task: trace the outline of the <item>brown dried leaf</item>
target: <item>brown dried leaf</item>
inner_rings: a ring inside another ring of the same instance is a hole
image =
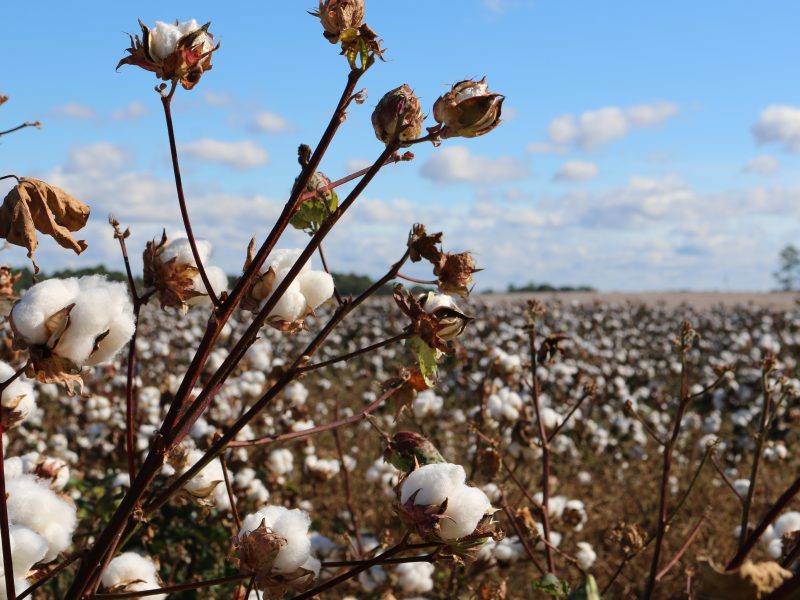
[[[698,596],[698,600],[758,600],[763,598],[779,587],[786,580],[792,577],[792,572],[780,566],[777,562],[769,561],[754,563],[748,560],[737,569],[730,571],[725,571],[717,567],[710,559],[704,557],[698,559],[702,578],[702,586]]]
[[[31,347],[30,352],[31,363],[26,370],[26,375],[42,383],[54,383],[63,385],[71,397],[76,394],[83,396],[83,381],[80,374],[80,369],[71,361],[51,352],[49,348],[37,345]]]
[[[427,234],[424,224],[415,224],[409,236],[408,245],[410,251],[409,258],[414,262],[418,262],[424,258],[436,266],[438,266],[443,256],[443,252],[438,246],[442,241],[442,233]]]
[[[22,274],[19,272],[14,274],[9,266],[0,266],[0,298],[7,298],[11,299],[15,298],[13,287],[16,282],[21,278]]]
[[[90,208],[58,187],[52,186],[40,180],[29,178],[23,178],[6,196],[0,210],[0,238],[4,238],[10,243],[25,247],[36,271],[40,271],[34,260],[34,252],[38,245],[36,231],[49,235],[62,247],[70,248],[79,254],[86,249],[87,243],[83,240],[75,240],[70,233],[79,230],[85,226],[90,213]]]

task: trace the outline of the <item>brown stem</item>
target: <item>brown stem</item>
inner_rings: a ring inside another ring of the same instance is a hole
[[[529,324],[527,328],[531,361],[531,387],[533,403],[538,429],[542,452],[542,474],[541,483],[543,499],[542,504],[542,517],[548,573],[555,575],[555,568],[552,550],[550,544],[549,502],[550,490],[550,451],[547,434],[541,417],[540,392],[537,370],[536,327],[536,313],[538,306],[533,302],[529,302]]]
[[[737,498],[741,504],[745,501],[740,494],[735,488],[730,480],[724,472],[723,468],[717,463],[715,455],[711,457],[713,466],[724,482]]]
[[[331,183],[325,186],[320,187],[313,191],[309,191],[301,194],[298,201],[301,202],[315,197],[328,191],[336,188],[355,179],[364,175],[369,171],[369,167],[366,167],[345,177]],[[404,153],[406,154],[390,157],[385,164],[390,164],[401,161],[410,160],[414,157],[409,153]]]
[[[594,396],[594,391],[588,391],[578,400],[559,424],[549,436],[547,439],[548,443],[552,443],[555,438],[587,398]]]
[[[4,131],[0,131],[0,136],[3,136],[9,134],[27,127],[34,127],[39,128],[42,124],[38,121],[33,122],[25,122],[18,126]]]
[[[726,565],[726,570],[732,570],[740,567],[744,560],[760,538],[768,526],[773,522],[789,503],[800,491],[800,477],[797,477],[794,481],[772,506],[756,527],[750,532],[749,536],[731,561]]]
[[[433,562],[436,556],[435,552],[427,555],[395,558],[388,558],[377,564],[397,564],[423,562]],[[344,560],[342,561],[337,561],[321,562],[321,568],[330,568],[351,566],[355,566],[363,564],[369,560]]]
[[[21,183],[21,179],[17,175],[11,174],[8,175],[0,176],[0,180],[2,180],[12,178],[16,179],[17,183]]]
[[[412,334],[404,332],[366,347],[361,348],[352,352],[323,361],[301,367],[298,372],[304,373],[322,368],[340,362],[349,360],[358,356],[389,345],[393,343],[407,339]]]
[[[342,478],[346,504],[350,517],[359,557],[363,556],[363,545],[360,532],[360,527],[358,519],[358,514],[353,503],[349,472],[344,459],[344,454],[338,429],[333,429],[332,431],[339,461],[341,466]]]
[[[323,248],[322,244],[320,243],[318,250],[319,255],[325,272],[331,275],[327,262]],[[334,283],[334,295],[337,301],[340,306],[343,304],[343,300],[337,288]]]
[[[400,273],[397,274],[398,278],[406,280],[410,282],[419,284],[424,285],[436,285],[438,281],[434,280],[426,280],[420,279]]]
[[[743,501],[739,540],[739,547],[741,548],[746,539],[749,526],[749,518],[755,492],[760,460],[767,434],[769,413],[770,413],[770,398],[768,378],[769,370],[765,369],[762,374],[761,379],[763,403],[759,427],[750,474],[750,478],[747,493]]]
[[[701,527],[707,517],[704,513],[693,528],[689,536],[683,545],[677,553],[657,575],[656,577],[656,581],[660,581],[680,559],[684,555],[699,533]]]
[[[223,474],[224,482],[227,492],[232,514],[236,528],[236,534],[241,530],[242,524],[238,511],[236,501],[231,484],[228,469],[224,457],[224,453],[220,453],[219,458]]]
[[[181,174],[171,112],[171,103],[178,80],[174,80],[169,94],[161,96],[168,131],[170,150],[179,205],[185,230],[197,268],[207,294],[213,305],[218,307],[219,301],[211,285],[200,256],[194,236],[183,189]]]
[[[663,451],[663,462],[659,502],[659,515],[655,540],[655,545],[650,570],[647,581],[644,598],[648,600],[652,597],[656,582],[664,539],[668,523],[669,511],[668,513],[669,480],[672,463],[672,454],[674,445],[678,438],[680,431],[682,419],[691,399],[689,393],[688,349],[693,333],[688,322],[682,324],[680,341],[681,349],[681,364],[680,399],[671,436],[665,443]]]
[[[94,594],[92,598],[97,600],[106,599],[132,599],[143,597],[204,588],[236,582],[252,577],[250,573],[239,574],[208,580],[196,582],[190,582],[159,588],[150,589],[141,591],[117,592],[111,592]]]
[[[9,600],[16,600],[15,585],[13,573],[13,565],[10,541],[10,536],[7,506],[7,497],[5,483],[3,437],[5,433],[3,424],[0,420],[0,541],[2,545],[3,555],[3,561],[6,596]]]
[[[545,570],[539,562],[530,547],[527,539],[516,521],[516,518],[508,504],[505,491],[501,490],[502,495],[501,500],[501,506],[503,509],[517,536],[522,544],[525,551],[533,565],[539,570],[540,574],[544,574]]]

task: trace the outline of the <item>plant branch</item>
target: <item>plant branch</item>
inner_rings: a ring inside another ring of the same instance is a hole
[[[684,544],[676,554],[656,576],[656,581],[660,581],[680,559],[684,555],[699,533],[701,527],[707,517],[704,513],[693,528]]]
[[[17,131],[25,128],[30,127],[40,128],[41,124],[38,120],[33,122],[25,122],[20,125],[10,129],[4,131],[0,131],[0,137]]]
[[[522,544],[525,551],[533,565],[537,568],[542,575],[546,572],[531,549],[527,539],[516,521],[516,518],[507,502],[505,491],[501,489],[501,507],[504,511],[516,534]]]
[[[96,600],[107,599],[135,599],[140,597],[144,597],[190,590],[199,589],[236,582],[252,577],[252,573],[245,573],[196,582],[190,582],[169,586],[139,591],[119,592],[110,592],[94,594],[92,598]]]
[[[4,427],[0,420],[0,542],[2,546],[3,556],[3,565],[5,576],[5,594],[7,599],[12,600],[16,600],[13,564],[10,540],[10,536],[5,479],[3,438],[5,434]],[[7,381],[3,383],[7,386]]]
[[[358,356],[389,345],[408,338],[411,334],[404,332],[371,345],[359,349],[349,353],[316,363],[304,366],[299,369],[299,373],[305,373],[329,366],[336,363],[349,360]]]

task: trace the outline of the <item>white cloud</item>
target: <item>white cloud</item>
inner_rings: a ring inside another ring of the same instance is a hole
[[[222,107],[230,105],[235,101],[233,95],[227,92],[209,91],[205,91],[203,94],[203,98],[208,105],[215,107]]]
[[[370,160],[358,158],[353,158],[355,159],[348,160],[346,164],[345,169],[347,173],[353,173],[369,167],[373,164]]]
[[[280,133],[289,130],[289,122],[283,117],[277,113],[266,111],[255,114],[253,122],[251,126],[251,130],[262,133]]]
[[[268,163],[268,156],[266,150],[253,140],[229,141],[224,141],[205,138],[182,145],[178,148],[181,154],[198,161],[223,164],[237,170],[242,170],[260,166]]]
[[[673,103],[658,102],[658,103],[637,105],[626,108],[611,106],[584,112],[577,116],[570,114],[561,115],[552,120],[548,127],[549,142],[531,144],[529,148],[531,152],[562,152],[568,147],[575,147],[585,150],[591,150],[624,137],[633,128],[651,127],[662,123],[678,112],[678,108]]]
[[[444,183],[464,182],[481,184],[499,182],[525,178],[527,174],[527,169],[518,159],[506,156],[494,157],[474,156],[467,147],[461,146],[444,147],[431,157],[422,167],[420,171],[422,176],[437,182]]]
[[[786,105],[771,105],[763,110],[758,120],[752,127],[752,132],[758,143],[765,144],[773,142],[782,144],[785,150],[791,152],[800,152],[800,108]]]
[[[578,182],[588,180],[598,176],[600,172],[599,166],[592,162],[576,161],[570,161],[563,164],[556,172],[553,177],[554,181],[571,182]]]
[[[89,106],[77,103],[68,103],[54,108],[52,112],[57,115],[63,117],[84,120],[89,120],[98,118],[97,112]]]
[[[134,120],[145,116],[149,111],[141,101],[134,101],[125,107],[114,110],[111,114],[112,119],[117,120]]]
[[[126,165],[132,165],[132,160],[130,154],[120,146],[107,142],[99,142],[89,145],[75,146],[69,150],[68,159],[64,169],[71,173],[85,173],[97,174],[107,172],[116,172]]]
[[[742,168],[742,172],[764,175],[771,174],[778,170],[780,163],[776,157],[765,155],[761,155],[749,160]]]

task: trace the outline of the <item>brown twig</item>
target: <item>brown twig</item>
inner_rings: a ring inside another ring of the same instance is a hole
[[[344,458],[344,454],[338,429],[333,429],[332,432],[335,442],[338,457],[341,467],[344,494],[346,504],[350,517],[359,557],[363,556],[363,543],[361,537],[358,517],[352,497],[349,473]]]
[[[404,340],[411,336],[411,333],[404,332],[371,345],[359,349],[349,353],[316,363],[304,366],[299,369],[299,373],[304,373],[322,368],[340,362],[349,360],[358,356],[389,345],[396,342]]]
[[[526,537],[516,521],[516,518],[507,502],[505,491],[501,489],[501,506],[518,537],[525,551],[533,565],[539,570],[540,574],[544,574],[545,570],[539,562],[529,545]]]
[[[245,573],[196,582],[191,582],[139,591],[117,592],[110,592],[94,594],[92,598],[97,600],[106,599],[133,599],[137,598],[183,591],[199,589],[236,582],[252,577],[252,573]]]
[[[25,122],[20,125],[10,129],[4,131],[0,131],[0,136],[3,136],[25,128],[30,127],[40,128],[41,124],[38,120],[33,122]]]
[[[242,524],[237,507],[235,495],[234,495],[230,480],[229,473],[224,457],[224,453],[220,453],[219,458],[223,474],[224,482],[227,492],[232,514],[236,528],[237,533],[241,530]]]
[[[716,458],[713,454],[711,457],[712,464],[719,475],[727,486],[733,493],[737,498],[739,502],[743,504],[744,500],[739,492],[735,488],[733,484],[724,472],[721,466],[717,463]]]
[[[680,559],[683,556],[699,533],[701,527],[707,517],[704,513],[693,528],[684,544],[676,554],[656,576],[656,581],[660,581]]]
[[[3,436],[5,435],[4,426],[0,420],[0,541],[2,545],[3,555],[3,564],[5,576],[5,596],[10,600],[16,600],[15,585],[13,573],[13,564],[10,540],[10,535],[7,505],[7,497],[5,483]]]

